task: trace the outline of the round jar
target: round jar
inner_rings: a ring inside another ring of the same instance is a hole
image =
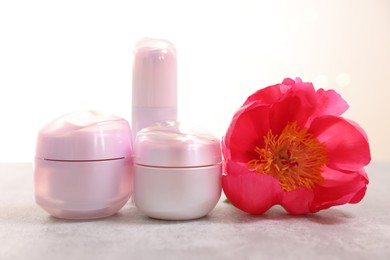
[[[34,169],[34,182],[36,203],[54,217],[69,219],[89,219],[106,217],[114,214],[124,206],[132,194],[133,186],[133,156],[131,130],[127,121],[118,117],[93,111],[78,111],[58,118],[48,124],[40,130],[38,136]]]
[[[217,204],[221,195],[221,178],[222,168],[221,163],[222,159],[221,154],[220,141],[214,136],[202,129],[176,122],[157,123],[138,132],[135,143],[134,201],[137,208],[146,215],[153,218],[169,220],[184,220],[200,218],[208,214]]]

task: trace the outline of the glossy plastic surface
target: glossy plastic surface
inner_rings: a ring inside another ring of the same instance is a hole
[[[186,168],[160,168],[135,165],[134,188],[134,201],[137,208],[146,215],[153,218],[169,220],[188,220],[203,217],[209,213],[217,204],[221,195],[221,164],[206,167]]]
[[[134,50],[134,57],[132,83],[132,127],[135,134],[141,129],[148,126],[153,123],[163,121],[177,119],[177,69],[176,50],[173,44],[163,39],[156,39],[146,38],[137,43]]]
[[[73,219],[90,219],[106,217],[114,214],[124,206],[132,194],[133,188],[133,163],[131,159],[124,159],[100,161],[83,162],[49,161],[36,158],[35,163],[34,187],[35,185],[35,198],[38,205],[50,214],[58,218]]]
[[[220,140],[205,130],[199,127],[179,122],[168,122],[156,123],[149,127],[143,129],[137,134],[135,142],[135,163],[141,165],[160,167],[200,167],[218,164],[222,161],[220,144]]]
[[[100,160],[129,157],[132,156],[132,134],[128,122],[124,119],[108,114],[95,111],[77,111],[60,117],[50,122],[39,131],[36,149],[36,158],[55,160]]]
[[[133,188],[133,170],[134,172],[131,131],[127,121],[118,117],[94,111],[80,111],[65,115],[54,120],[41,129],[38,136],[34,169],[34,176],[35,198],[38,205],[55,217],[70,219],[88,219],[106,217],[114,214],[125,205],[132,194]]]
[[[150,217],[171,220],[183,220],[199,218],[208,214],[216,206],[221,194],[221,179],[222,175],[220,141],[208,132],[201,128],[178,122],[157,123],[138,132],[135,143],[134,203],[139,210]]]

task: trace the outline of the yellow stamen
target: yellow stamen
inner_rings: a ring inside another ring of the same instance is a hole
[[[295,122],[287,124],[280,135],[276,135],[270,130],[264,138],[264,148],[255,147],[254,151],[259,155],[258,159],[250,160],[247,164],[247,168],[252,171],[259,173],[271,175],[277,179],[284,191],[291,191],[303,186],[308,189],[312,189],[315,185],[323,182],[323,178],[321,174],[322,168],[327,163],[327,153],[323,144],[311,134],[310,134],[306,128],[300,128]]]

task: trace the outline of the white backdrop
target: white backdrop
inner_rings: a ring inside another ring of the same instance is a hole
[[[234,112],[244,101],[246,97],[258,88],[281,82],[286,77],[300,77],[305,81],[313,81],[316,87],[334,88],[350,103],[350,109],[345,115],[360,124],[368,133],[374,160],[390,160],[389,116],[390,106],[389,78],[390,74],[390,0],[276,1],[166,1],[62,1],[22,0],[0,1],[0,162],[33,161],[37,131],[49,121],[65,113],[81,109],[93,109],[112,113],[130,120],[131,112],[131,84],[132,50],[135,43],[142,37],[161,37],[172,41],[178,49],[179,116],[181,120],[197,123],[220,137],[224,134]]]

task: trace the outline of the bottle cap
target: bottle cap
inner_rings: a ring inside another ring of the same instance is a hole
[[[173,44],[166,40],[146,38],[136,44],[134,52],[133,74],[132,103],[133,106],[150,107],[177,107],[177,71],[176,50]]]

